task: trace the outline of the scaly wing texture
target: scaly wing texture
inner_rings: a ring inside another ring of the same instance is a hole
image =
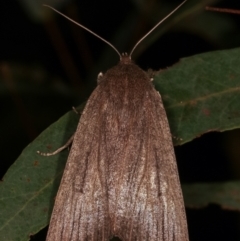
[[[153,87],[148,77],[142,70],[132,63],[125,64],[120,62],[117,66],[109,70],[104,76],[90,98],[81,117],[75,136],[55,203],[48,234],[47,241],[63,241],[108,240],[115,235],[124,241],[188,241],[188,235],[184,206],[169,126],[159,93]]]

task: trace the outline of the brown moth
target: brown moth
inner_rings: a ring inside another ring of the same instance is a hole
[[[100,74],[98,80],[98,85],[91,95],[81,116],[75,135],[55,202],[47,237],[47,241],[107,241],[113,237],[117,237],[124,241],[189,241],[184,205],[169,125],[160,95],[154,88],[148,75],[131,61],[131,54],[142,38],[135,46],[129,56],[125,54],[121,55],[111,44],[104,40],[115,49],[120,56],[120,62],[115,66],[107,71],[104,75]],[[181,6],[184,2],[155,26],[146,36],[171,14]],[[46,156],[52,153],[45,153]],[[90,32],[87,28],[82,27]]]

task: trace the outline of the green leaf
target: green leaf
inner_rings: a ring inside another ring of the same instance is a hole
[[[234,129],[240,127],[240,71],[239,67],[240,59],[240,48],[230,50],[218,51],[201,54],[187,58],[183,58],[180,62],[176,64],[167,70],[160,71],[154,82],[155,86],[161,93],[173,136],[180,138],[174,144],[182,144],[188,142],[197,137],[207,132],[214,131],[224,131]]]
[[[194,184],[182,185],[182,189],[184,194],[184,198],[185,206],[189,208],[203,208],[210,204],[216,204],[220,205],[223,209],[236,211],[240,211],[240,181],[231,181],[233,182],[210,183],[198,183]]]
[[[10,168],[0,184],[0,208],[1,212],[0,219],[0,236],[2,241],[29,240],[29,235],[36,233],[48,224],[50,217],[55,195],[58,188],[68,155],[68,150],[64,151],[59,155],[48,157],[40,156],[37,151],[44,151],[49,152],[56,149],[64,144],[74,132],[79,119],[78,115],[71,110],[60,119],[49,127],[30,144],[25,149],[16,161]]]
[[[167,113],[173,135],[182,138],[177,144],[181,144],[191,140],[206,132],[215,130],[222,131],[232,129],[239,127],[240,119],[240,97],[239,93],[240,81],[239,73],[240,49],[231,49],[233,50],[219,51],[198,55],[191,57],[182,59],[179,63],[168,69],[159,72],[155,78],[154,83],[156,87],[161,93]],[[30,234],[34,234],[47,225],[50,217],[54,198],[56,194],[63,170],[67,159],[68,151],[66,150],[57,155],[49,157],[44,157],[37,154],[38,150],[45,152],[53,151],[64,144],[75,131],[79,118],[72,110],[48,128],[25,149],[16,161],[10,168],[0,184],[0,236],[2,241],[28,240]],[[231,204],[233,197],[228,194],[232,191],[229,189],[224,198]],[[194,198],[187,194],[187,200],[188,206],[195,202]],[[213,201],[208,195],[205,200],[205,204]],[[184,196],[188,191],[184,187]],[[206,190],[201,189],[203,193]],[[216,198],[216,203],[219,203]]]

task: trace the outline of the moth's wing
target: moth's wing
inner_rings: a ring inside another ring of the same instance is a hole
[[[145,73],[134,64],[123,64],[118,67],[117,71],[108,72],[108,85],[104,88],[109,93],[113,93],[108,96],[109,103],[107,104],[108,110],[106,118],[102,119],[101,124],[104,130],[108,130],[102,136],[105,141],[102,141],[101,149],[106,150],[106,154],[105,162],[109,171],[106,173],[108,192],[109,213],[111,229],[112,234],[119,237],[122,241],[144,241],[148,240],[155,241],[188,241],[188,232],[183,200],[173,146],[172,139],[167,118],[160,95],[153,87]],[[111,82],[111,73],[115,75]]]
[[[160,96],[154,89],[149,80],[137,66],[124,64],[108,71],[107,80],[100,83],[91,96],[85,108],[80,120],[56,199],[48,233],[47,241],[63,241],[108,240],[113,236],[117,236],[124,241],[184,241],[188,241],[186,218],[172,142],[166,115]]]
[[[105,112],[103,100],[105,96],[101,92],[101,87],[98,86],[92,94],[82,114],[73,142],[55,202],[47,237],[47,241],[74,241],[97,240],[109,240],[110,227],[109,223],[107,189],[105,177],[105,165],[104,160],[100,154],[101,136],[101,126],[99,116],[102,116],[102,112]]]
[[[132,119],[127,120],[133,122],[128,131],[128,137],[125,137],[125,143],[124,158],[117,160],[120,164],[118,170],[118,179],[119,187],[114,188],[119,190],[116,199],[116,204],[112,203],[112,209],[116,219],[113,223],[114,234],[123,240],[180,241],[188,241],[188,234],[186,217],[181,188],[179,180],[177,166],[167,117],[159,93],[151,86],[141,97],[139,100],[141,106],[137,107],[135,112],[132,108]]]

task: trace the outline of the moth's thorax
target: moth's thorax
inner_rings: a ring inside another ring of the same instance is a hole
[[[127,81],[142,82],[140,81],[147,82],[151,82],[150,78],[149,77],[145,71],[144,71],[133,62],[135,61],[132,61],[130,56],[129,56],[125,53],[126,54],[122,54],[122,56],[120,59],[119,63],[110,69],[103,75],[103,79],[107,82],[111,82],[113,81],[115,82],[121,79],[126,79]]]

